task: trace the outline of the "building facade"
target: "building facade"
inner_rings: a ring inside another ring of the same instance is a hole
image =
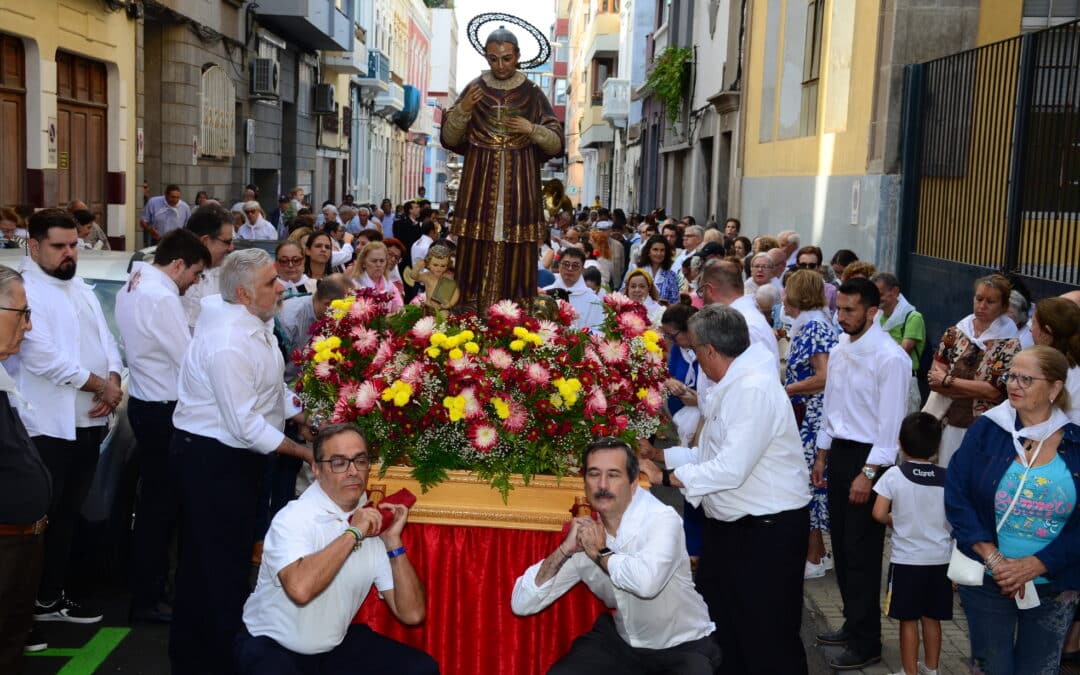
[[[136,216],[143,201],[136,196],[138,127],[136,116],[138,11],[93,0],[73,0],[63,3],[1,1],[0,6],[0,100],[3,118],[0,146],[0,203],[28,214],[36,208],[67,205],[71,199],[81,199],[93,210],[115,246],[122,248],[135,240]]]

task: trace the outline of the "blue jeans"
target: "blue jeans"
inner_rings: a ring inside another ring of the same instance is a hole
[[[989,675],[1058,675],[1060,664],[1060,656],[1065,636],[1072,622],[1078,598],[1077,590],[1063,591],[1052,583],[1037,585],[1041,603],[1038,607],[1019,611],[1014,600],[1002,595],[998,585],[988,576],[982,586],[960,586],[959,591],[969,626],[972,673]]]

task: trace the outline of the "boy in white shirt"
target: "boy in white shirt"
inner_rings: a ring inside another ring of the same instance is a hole
[[[936,675],[942,641],[941,620],[952,620],[953,591],[946,573],[952,549],[951,536],[945,513],[944,496],[946,469],[928,460],[937,453],[941,438],[941,424],[931,415],[919,412],[909,415],[903,420],[899,434],[900,449],[907,460],[887,470],[873,488],[877,495],[872,514],[877,521],[893,527],[888,591],[886,595],[886,612],[889,617],[900,621],[900,647],[903,670],[898,675]],[[918,663],[919,633],[921,622],[925,664]]]

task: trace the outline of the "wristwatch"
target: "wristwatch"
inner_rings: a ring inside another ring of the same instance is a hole
[[[605,546],[598,551],[597,556],[598,561],[601,559],[606,558],[610,556],[614,553],[611,549]]]
[[[863,475],[871,481],[875,479],[878,472],[877,469],[870,465],[864,465],[861,470]]]

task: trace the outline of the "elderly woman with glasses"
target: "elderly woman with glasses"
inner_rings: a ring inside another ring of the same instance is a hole
[[[243,206],[245,221],[238,229],[235,236],[240,239],[257,240],[277,240],[277,229],[265,218],[265,214],[257,201],[248,201]]]
[[[655,326],[660,325],[661,318],[665,310],[664,306],[659,303],[659,295],[651,275],[646,271],[640,268],[631,271],[627,278],[625,286],[626,294],[629,298],[645,306],[651,324]]]
[[[981,585],[960,586],[961,599],[968,621],[972,672],[1033,674],[1058,673],[1063,642],[1075,611],[1080,585],[1080,518],[1075,505],[1080,486],[1080,430],[1065,414],[1070,402],[1065,386],[1069,362],[1060,351],[1041,345],[1024,350],[1012,358],[1010,368],[1002,376],[1009,399],[985,412],[971,424],[947,471],[945,498],[946,512],[959,551],[986,567]]]

